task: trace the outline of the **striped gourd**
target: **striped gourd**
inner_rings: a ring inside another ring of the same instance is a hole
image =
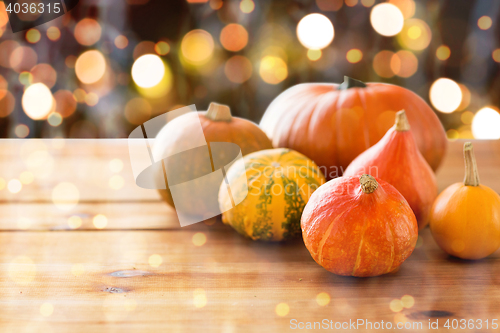
[[[240,233],[254,240],[278,241],[290,238],[301,233],[300,222],[301,214],[312,193],[325,182],[325,178],[315,163],[303,155],[295,151],[287,149],[270,149],[252,153],[244,157],[246,174],[239,173],[240,168],[230,168],[227,172],[227,178],[232,190],[219,192],[219,204],[224,212],[222,216],[223,223],[230,225]],[[241,202],[230,210],[226,210],[232,206],[232,202]],[[248,187],[248,194],[245,188],[246,183]],[[231,200],[231,193],[235,201]],[[221,186],[227,186],[225,182]]]

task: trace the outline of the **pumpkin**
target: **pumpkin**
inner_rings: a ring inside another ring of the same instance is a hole
[[[245,174],[240,173],[241,168],[230,168],[227,172],[227,180],[231,187],[232,198],[227,195],[228,191],[219,191],[219,202],[222,213],[222,221],[226,224],[230,225],[241,234],[254,240],[277,241],[288,239],[300,234],[300,218],[304,207],[315,190],[326,180],[315,163],[300,153],[287,149],[271,149],[253,153],[244,157]],[[231,209],[233,200],[240,203]],[[227,185],[223,182],[222,187]]]
[[[418,229],[415,215],[402,195],[391,184],[366,174],[360,177],[355,176],[337,178],[326,183],[313,193],[303,212],[301,220],[301,226],[304,242],[311,255],[315,261],[329,271],[338,275],[362,277],[375,276],[395,271],[410,255],[414,249],[418,238]]]
[[[158,133],[153,150],[153,156],[169,156],[168,151],[175,152],[183,152],[183,145],[189,142],[208,142],[208,150],[204,146],[199,149],[192,149],[185,151],[182,156],[185,166],[185,173],[184,178],[195,179],[213,172],[209,159],[217,159],[221,165],[227,165],[235,158],[229,154],[223,155],[224,151],[217,149],[218,157],[208,156],[211,142],[230,142],[236,144],[240,147],[242,156],[259,150],[272,148],[270,140],[256,124],[248,120],[232,116],[228,106],[215,103],[211,103],[206,112],[191,112],[178,117],[170,122]],[[204,192],[208,201],[193,202],[192,198],[188,197],[177,200],[176,209],[190,215],[212,217],[218,213],[210,211],[213,207],[218,207],[217,197],[220,183],[218,182],[213,184],[209,183],[200,186],[199,190]],[[174,207],[174,202],[167,181],[167,189],[159,190],[160,195],[166,203]],[[164,164],[165,168],[178,168],[175,159],[165,159]],[[157,168],[155,178],[160,181],[165,182],[162,168]],[[201,122],[204,138],[196,138],[196,128]]]
[[[420,229],[424,228],[428,223],[428,219],[431,207],[438,194],[436,179],[434,173],[419,151],[414,139],[405,111],[401,111],[396,114],[396,123],[379,142],[358,156],[348,167],[345,171],[344,176],[359,176],[366,173],[385,180],[395,187],[407,200],[415,215]]]
[[[445,189],[437,198],[432,208],[430,218],[430,229],[437,244],[448,254],[464,259],[480,259],[486,257],[496,251],[500,246],[500,196],[490,188],[480,183],[477,167],[472,144],[468,141],[464,146],[464,152],[466,169],[464,182],[454,184]]]
[[[365,83],[346,77],[341,85],[326,83],[308,83],[296,85],[281,93],[268,107],[260,123],[261,128],[271,139],[274,147],[286,147],[302,153],[316,162],[321,168],[327,179],[331,179],[340,176],[353,159],[380,140],[392,125],[396,111],[406,110],[419,149],[433,170],[437,169],[445,153],[447,141],[444,130],[437,116],[425,101],[412,91],[395,85],[380,83]]]

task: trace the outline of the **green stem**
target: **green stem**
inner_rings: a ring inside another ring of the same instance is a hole
[[[351,88],[357,87],[360,88],[364,88],[368,86],[363,82],[359,80],[354,79],[347,76],[344,76],[344,81],[338,88],[338,90],[345,90]]]

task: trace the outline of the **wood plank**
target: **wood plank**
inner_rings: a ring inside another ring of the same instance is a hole
[[[205,225],[206,244],[196,247],[191,241],[196,231],[186,228],[176,231],[95,231],[58,233],[50,232],[0,232],[0,307],[0,331],[34,329],[54,331],[133,330],[153,330],[193,332],[250,331],[269,332],[288,331],[291,318],[303,322],[327,319],[339,322],[360,319],[395,323],[399,319],[428,324],[429,314],[439,317],[441,328],[446,319],[498,319],[500,290],[499,253],[474,263],[451,259],[438,249],[426,229],[422,234],[422,244],[396,274],[366,279],[339,277],[327,272],[313,261],[300,239],[280,244],[267,244],[244,239],[228,228],[213,230]],[[398,315],[390,309],[389,303],[409,294],[415,299],[415,305]],[[325,307],[317,304],[316,295],[327,292],[332,299]],[[274,311],[280,302],[288,305],[289,313],[281,317]],[[163,261],[158,268],[147,263],[152,254],[160,255]],[[43,303],[50,303],[54,312],[46,317],[40,313]]]

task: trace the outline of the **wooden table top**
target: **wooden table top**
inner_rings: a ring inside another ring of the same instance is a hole
[[[287,331],[318,322],[334,326],[350,321],[365,320],[356,330],[345,324],[343,331],[371,331],[365,322],[370,321],[374,332],[377,325],[407,323],[413,332],[428,331],[429,323],[438,320],[440,331],[450,331],[444,327],[447,320],[459,327],[461,319],[481,320],[484,332],[493,331],[491,323],[500,321],[500,251],[481,261],[468,262],[450,258],[437,247],[427,228],[422,232],[416,250],[395,274],[372,278],[351,278],[335,276],[315,263],[300,239],[278,244],[255,242],[245,239],[216,219],[180,228],[174,211],[161,202],[156,191],[136,188],[130,167],[126,140],[2,140],[0,147],[0,194],[0,332],[60,332],[123,331],[202,332],[270,332]],[[500,141],[474,141],[481,182],[500,193]],[[444,164],[438,172],[439,190],[463,179],[462,141],[451,142]],[[63,182],[71,182],[77,188],[78,204],[69,210],[60,210],[51,199],[54,187]],[[11,193],[6,185],[13,177],[27,182],[18,193]]]

